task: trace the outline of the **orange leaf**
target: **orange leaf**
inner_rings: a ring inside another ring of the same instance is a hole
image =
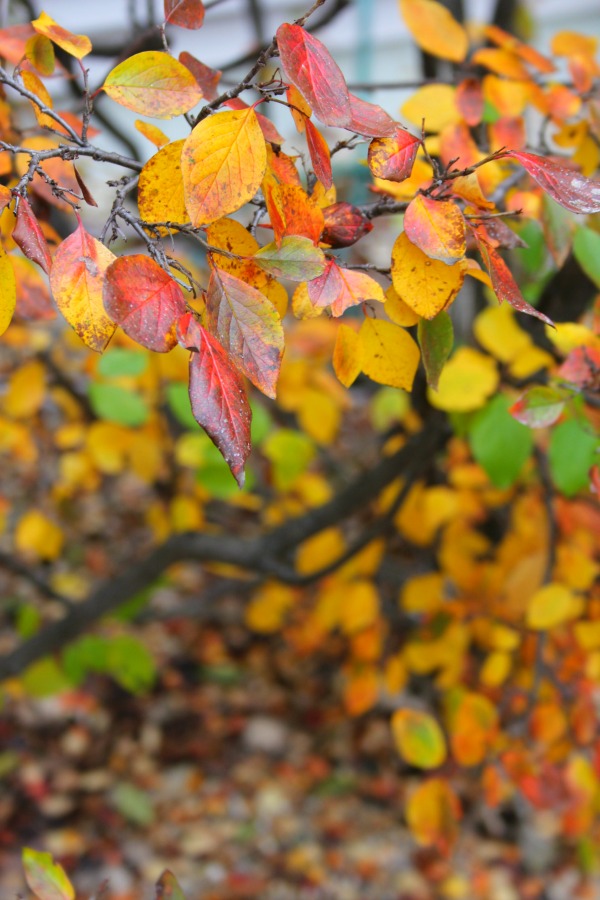
[[[450,200],[439,201],[418,194],[410,203],[404,216],[404,231],[410,241],[418,247],[429,257],[451,265],[464,256],[466,252],[466,226],[461,210],[455,202]]]
[[[176,25],[191,30],[199,29],[203,25],[205,10],[201,0],[165,0],[164,5],[165,23]]]
[[[102,299],[102,290],[105,271],[116,258],[102,243],[87,233],[80,220],[77,229],[59,245],[54,258],[50,279],[52,293],[59,309],[69,323],[87,346],[94,350],[101,352],[105,347],[115,331],[116,326],[106,314]]]
[[[49,15],[42,11],[39,17],[31,22],[31,24],[37,33],[46,36],[69,54],[79,59],[82,58],[91,52],[92,46],[91,42],[87,36],[74,34],[58,25]]]
[[[213,267],[211,271],[206,300],[207,323],[210,330],[219,340],[234,365],[248,377],[267,396],[274,398],[284,344],[283,330],[279,316],[272,304],[262,293],[233,275]]]
[[[318,307],[330,307],[333,316],[341,316],[345,310],[368,300],[386,301],[382,287],[365,273],[354,271],[339,267],[334,260],[330,260],[322,274],[308,283],[308,292],[311,302]]]
[[[433,778],[419,785],[409,797],[406,808],[406,818],[408,826],[417,843],[424,846],[436,846],[443,852],[447,852],[456,840],[461,809],[458,799],[449,784],[440,778]]]
[[[465,59],[468,47],[468,39],[466,31],[453,17],[447,8],[435,0],[399,0],[400,10],[402,16],[417,45],[430,54],[459,63]]]
[[[463,284],[464,274],[462,267],[447,265],[443,262],[431,258],[409,240],[404,232],[399,235],[392,249],[392,263],[391,272],[394,289],[400,298],[417,314],[431,320],[452,301]]]
[[[324,226],[324,214],[313,198],[308,196],[300,185],[282,183],[278,185],[273,179],[267,178],[262,186],[270,219],[276,241],[280,243],[285,236],[304,236],[309,238],[315,243],[319,242]]]
[[[191,72],[183,64],[163,51],[146,51],[129,57],[114,68],[108,75],[102,88],[113,100],[139,114],[158,118],[169,119],[189,111],[202,98],[202,92]]]
[[[217,113],[200,122],[185,141],[181,161],[186,204],[193,226],[206,225],[239,209],[257,193],[265,172],[267,160],[265,140],[254,110],[250,107],[243,110],[229,110]]]
[[[465,692],[460,698],[456,707],[451,711],[450,724],[451,745],[453,756],[460,765],[467,766],[477,765],[483,761],[488,749],[495,737],[498,719],[498,713],[496,707],[483,695],[469,692]]]
[[[136,120],[134,124],[137,130],[155,145],[159,149],[169,143],[169,138],[158,127],[140,120]]]
[[[202,92],[202,96],[210,101],[216,98],[217,94],[217,86],[222,74],[220,70],[213,69],[206,65],[186,51],[179,53],[179,61],[188,68],[194,77]]]
[[[446,744],[444,736],[438,722],[429,714],[418,710],[408,709],[402,709],[396,711],[392,717],[391,724],[393,734],[396,745],[400,753],[409,764],[422,769],[431,769],[440,766],[446,759]]]
[[[471,127],[478,125],[481,121],[484,109],[484,101],[480,79],[474,78],[466,78],[458,84],[455,96],[455,102],[457,107],[466,123]]]

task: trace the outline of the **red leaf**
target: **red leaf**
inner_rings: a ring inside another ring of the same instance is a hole
[[[283,70],[286,78],[300,91],[323,124],[346,127],[351,119],[351,108],[348,90],[343,74],[323,44],[300,26],[284,23],[277,29],[277,41]]]
[[[327,206],[323,211],[325,225],[321,238],[323,242],[334,248],[346,247],[353,244],[373,229],[373,223],[356,207],[344,201]]]
[[[27,258],[39,265],[46,274],[50,273],[52,261],[44,235],[28,201],[25,197],[20,197],[15,226],[11,237]]]
[[[305,126],[307,143],[314,171],[319,180],[328,191],[333,183],[332,172],[329,148],[325,139],[308,117],[305,119]]]
[[[245,478],[244,465],[251,449],[250,433],[251,411],[241,376],[232,365],[225,351],[219,342],[197,322],[191,313],[187,313],[177,322],[178,342],[192,351],[189,368],[189,394],[192,411],[196,420],[205,430],[222,454],[239,486],[243,486]]]
[[[581,388],[600,390],[600,350],[590,346],[580,346],[572,350],[560,367],[557,373],[558,377]]]
[[[164,0],[164,6],[165,22],[181,27],[192,30],[198,29],[202,26],[204,19],[205,11],[201,0]]]
[[[82,196],[84,200],[88,205],[93,207],[97,207],[98,205],[79,173],[75,165],[73,166],[75,177],[79,186],[81,190]]]
[[[522,151],[511,151],[506,155],[515,159],[525,168],[528,173],[554,200],[567,209],[577,214],[591,214],[600,212],[600,182],[586,177],[577,171],[540,156]]]
[[[203,97],[209,101],[215,99],[217,95],[217,86],[222,74],[220,70],[213,69],[203,63],[188,52],[184,51],[179,54],[179,61],[191,72],[202,91]]]
[[[388,180],[398,182],[402,181],[409,177],[419,148],[421,144],[421,140],[403,129],[396,127],[393,136],[374,139],[369,146],[368,157],[368,164],[373,174],[377,177]]]
[[[213,267],[210,277],[206,300],[207,323],[212,333],[216,335],[235,366],[249,378],[256,387],[268,396],[274,398],[284,344],[284,337],[280,317],[270,300],[258,290],[230,273]]]
[[[134,340],[146,348],[159,352],[169,352],[177,342],[175,325],[178,319],[187,310],[182,290],[170,276],[151,258],[141,254],[117,258],[107,270],[103,292],[103,302],[108,315]]]
[[[385,299],[381,286],[365,273],[339,267],[334,260],[330,260],[322,275],[308,282],[308,293],[311,303],[317,307],[330,307],[333,317],[340,317],[348,308],[370,300],[378,300],[382,303]]]
[[[479,79],[470,77],[465,79],[458,85],[455,96],[455,103],[460,113],[467,125],[474,127],[480,123],[483,115],[484,107],[484,101],[482,85]]]
[[[351,113],[350,121],[345,126],[348,130],[367,137],[387,137],[393,135],[399,125],[380,106],[361,99],[350,93],[349,97]]]
[[[494,248],[481,239],[474,228],[481,255],[490,275],[494,291],[500,303],[504,301],[508,302],[511,306],[519,311],[538,318],[550,326],[554,327],[552,320],[525,301],[508,267],[503,259]]]

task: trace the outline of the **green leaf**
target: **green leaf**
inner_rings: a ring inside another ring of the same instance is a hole
[[[38,698],[49,696],[72,688],[73,684],[53,658],[46,657],[28,667],[21,677],[21,682],[27,693]]]
[[[66,674],[74,684],[81,684],[89,672],[106,673],[108,669],[108,640],[102,637],[90,635],[81,638],[70,644],[63,652],[61,661]]]
[[[146,403],[140,395],[132,391],[110,384],[103,384],[97,383],[89,385],[89,395],[92,408],[98,417],[107,421],[126,426],[135,427],[143,425],[148,420],[148,408]]]
[[[179,423],[185,428],[196,432],[202,430],[194,417],[192,413],[189,396],[188,385],[178,382],[168,384],[166,391],[168,403],[173,414]]]
[[[101,357],[98,364],[98,370],[99,374],[105,377],[138,376],[142,374],[146,369],[148,365],[148,358],[147,354],[133,350],[129,350],[122,348],[116,348],[105,351]]]
[[[441,311],[432,320],[420,319],[418,325],[418,341],[420,346],[428,384],[436,391],[438,388],[439,378],[443,368],[451,353],[454,343],[454,334],[452,321],[450,316],[447,312]]]
[[[134,693],[141,693],[147,691],[153,686],[156,676],[156,667],[153,657],[142,643],[130,635],[121,635],[109,639],[107,649],[107,670],[115,680],[124,688]]]
[[[589,432],[577,419],[571,419],[558,425],[552,432],[549,448],[548,456],[552,481],[559,490],[567,496],[572,496],[588,486],[589,476],[589,470],[597,460],[597,453],[600,446],[600,437]]]
[[[230,469],[218,449],[208,436],[202,435],[207,438],[202,448],[202,460],[196,472],[196,481],[207,489],[214,498],[225,500],[238,495],[240,490]],[[249,491],[255,482],[253,471],[247,468],[245,481],[243,490]]]
[[[259,446],[269,433],[272,427],[272,419],[262,403],[251,400],[250,404],[252,412],[251,431],[252,446]]]
[[[260,267],[273,276],[285,278],[297,282],[310,281],[323,273],[326,264],[326,260],[322,250],[315,246],[309,238],[301,236],[289,236],[282,239],[280,246],[273,242],[260,249],[253,257]]]
[[[574,255],[581,268],[591,281],[595,284],[596,288],[600,289],[600,234],[590,228],[582,227],[577,229],[573,242],[573,249]]]
[[[272,464],[274,484],[278,490],[288,490],[305,470],[314,457],[315,449],[312,440],[305,434],[289,429],[280,429],[271,433],[263,444],[262,451]]]
[[[16,620],[15,627],[20,637],[24,639],[30,637],[38,631],[41,623],[41,616],[39,610],[31,604],[22,603],[18,608],[16,614]]]
[[[63,869],[59,864],[54,862],[50,853],[39,852],[29,848],[23,848],[22,859],[27,883],[32,892],[41,900],[74,900],[75,892]]]
[[[154,820],[155,816],[152,804],[147,794],[129,782],[121,782],[116,785],[110,793],[111,801],[120,814],[131,823],[143,827],[150,825]]]
[[[529,429],[515,420],[509,413],[509,399],[503,395],[497,395],[481,410],[474,415],[469,430],[469,441],[474,458],[484,469],[493,484],[500,489],[506,489],[514,484],[531,452],[533,445],[533,435]]]
[[[156,900],[185,900],[185,896],[182,891],[180,886],[172,872],[165,870],[161,875],[156,885]]]
[[[535,386],[524,394],[510,407],[509,412],[518,422],[531,428],[542,428],[550,425],[557,421],[563,411],[567,396],[565,392],[561,390],[544,386]]]

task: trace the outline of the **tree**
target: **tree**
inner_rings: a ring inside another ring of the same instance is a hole
[[[203,563],[201,606],[205,610],[230,592],[246,598],[246,625],[256,633],[281,634],[294,654],[318,653],[334,633],[342,636],[342,700],[349,716],[362,716],[383,699],[392,706],[391,729],[402,763],[424,773],[404,811],[417,843],[448,851],[456,839],[462,799],[474,790],[492,808],[522,792],[536,810],[552,804],[560,782],[563,828],[572,844],[582,843],[594,820],[600,792],[594,697],[600,675],[600,611],[598,591],[598,426],[600,210],[597,41],[571,32],[558,33],[547,57],[494,24],[472,46],[464,26],[435,0],[400,0],[400,13],[420,50],[452,65],[452,80],[423,84],[402,108],[402,123],[379,106],[358,97],[311,26],[323,0],[291,23],[283,23],[240,81],[222,90],[220,76],[186,51],[176,58],[169,51],[170,28],[199,29],[205,18],[200,0],[166,0],[160,47],[125,55],[95,91],[88,83],[89,37],[70,33],[47,15],[0,32],[3,129],[0,320],[6,332],[8,384],[2,403],[0,446],[13,473],[3,501],[7,527],[2,566],[31,590],[10,609],[15,639],[0,660],[0,675],[36,693],[84,684],[89,672],[107,672],[129,690],[149,690],[157,674],[152,656],[135,635],[135,618],[147,613],[160,578],[186,592],[179,562]],[[94,124],[100,95],[149,119],[181,118],[183,137],[172,141],[154,124],[138,119],[135,127],[155,147],[143,160],[105,148]],[[338,198],[331,159],[366,147],[373,195],[360,205]],[[97,234],[85,221],[96,202],[82,173],[86,159],[94,169],[110,163],[125,173],[109,183],[110,207]],[[78,113],[55,110],[47,84],[72,69],[81,94]],[[286,109],[305,149],[293,153],[266,114],[274,104]],[[369,263],[369,242],[393,234],[390,263]],[[181,601],[168,615],[191,616],[198,612]],[[37,126],[21,119],[25,100]],[[527,134],[531,110],[541,123]]]

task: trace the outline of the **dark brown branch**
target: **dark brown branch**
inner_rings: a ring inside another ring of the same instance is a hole
[[[187,561],[228,563],[258,574],[276,577],[294,583],[298,576],[293,566],[283,566],[286,556],[296,549],[302,542],[326,528],[339,523],[369,505],[387,485],[403,474],[409,478],[414,471],[414,465],[431,461],[448,436],[443,417],[435,415],[423,430],[392,456],[383,458],[371,471],[361,474],[329,502],[254,538],[195,533],[178,534],[169,539],[122,575],[102,584],[91,595],[60,620],[53,623],[0,659],[0,680],[17,675],[38,659],[58,651],[104,616],[112,612],[133,596],[154,582],[165,569],[177,562]]]

